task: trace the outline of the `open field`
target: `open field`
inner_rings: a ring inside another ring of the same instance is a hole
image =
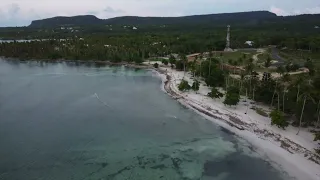
[[[291,62],[300,64],[303,63],[309,58],[314,62],[317,67],[320,66],[320,52],[313,52],[300,50],[296,50],[284,49],[279,52],[280,56],[289,61],[293,61]]]
[[[257,53],[254,51],[250,52],[246,51],[247,52],[241,51],[237,51],[235,52],[223,52],[217,53],[217,56],[220,56],[225,62],[229,62],[229,60],[234,61],[238,61],[239,64],[240,62],[239,63],[240,57],[244,63],[246,59],[247,60],[251,58],[252,58],[253,55]]]
[[[260,54],[258,56],[258,63],[262,63],[266,61],[268,58],[269,56],[271,58],[269,53],[268,52],[264,52],[266,53]]]

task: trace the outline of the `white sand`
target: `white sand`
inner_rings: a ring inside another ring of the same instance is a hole
[[[259,105],[249,105],[248,113],[245,115],[249,101],[244,103],[245,97],[242,97],[241,101],[237,107],[232,107],[224,106],[223,99],[214,100],[206,96],[210,89],[204,85],[203,81],[200,86],[200,90],[196,94],[194,91],[184,92],[180,92],[177,87],[183,77],[184,73],[172,69],[168,67],[161,67],[161,71],[167,69],[167,73],[171,76],[171,80],[167,85],[175,95],[171,95],[184,105],[194,110],[198,113],[217,124],[235,133],[240,137],[248,141],[257,148],[261,156],[265,157],[274,165],[299,180],[320,180],[320,165],[308,159],[311,158],[319,162],[319,160],[313,149],[317,147],[317,143],[313,141],[314,135],[306,129],[302,129],[299,135],[295,135],[298,129],[294,127],[289,127],[284,130],[280,129],[275,126],[271,126],[270,122],[271,122],[270,118],[264,117],[258,114],[249,107],[255,106],[263,109],[267,112],[271,112],[268,107]],[[186,73],[185,79],[191,84],[193,83],[190,73]],[[230,117],[236,117],[240,122],[235,122],[230,120]],[[159,75],[165,83],[166,80],[166,76],[162,74]],[[200,112],[199,110],[207,112],[205,114]],[[216,116],[218,118],[213,118],[209,116]],[[211,115],[206,115],[208,113]]]

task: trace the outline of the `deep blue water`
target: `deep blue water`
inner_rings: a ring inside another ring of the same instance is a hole
[[[61,63],[44,63],[30,62],[24,63],[0,60],[0,179],[7,180],[120,180],[128,179],[143,180],[206,180],[216,179],[231,180],[277,180],[288,179],[285,175],[274,168],[265,159],[261,158],[247,142],[240,140],[231,133],[206,120],[192,111],[183,107],[160,90],[161,81],[149,71],[119,67],[97,67],[93,65],[80,65]]]

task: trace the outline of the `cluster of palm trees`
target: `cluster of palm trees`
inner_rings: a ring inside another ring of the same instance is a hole
[[[273,107],[278,111],[282,111],[285,115],[294,115],[297,119],[294,124],[299,127],[297,134],[299,133],[304,121],[312,116],[312,120],[308,120],[310,126],[314,124],[318,129],[320,125],[320,91],[314,86],[315,76],[310,76],[309,74],[291,75],[287,72],[285,68],[281,67],[277,71],[281,76],[273,79],[270,73],[268,79],[259,80],[258,73],[254,72],[255,66],[252,58],[247,59],[246,57],[241,57],[244,61],[243,65],[245,70],[240,73],[240,79],[237,79],[230,77],[228,69],[224,69],[225,85],[225,90],[228,90],[229,85],[239,87],[239,93],[255,101],[260,101]],[[192,61],[188,61],[187,55],[181,54],[178,56],[183,63],[183,69],[185,73],[189,68],[195,78],[204,77],[207,75],[212,75],[212,65],[218,65],[222,70],[224,66],[222,57],[214,57],[212,53],[207,53],[207,57],[205,59],[206,53],[201,53]],[[206,63],[207,73],[203,71],[203,67]],[[308,106],[309,112],[305,115],[306,106]],[[311,116],[310,113],[310,107],[316,107],[318,108],[311,110]]]

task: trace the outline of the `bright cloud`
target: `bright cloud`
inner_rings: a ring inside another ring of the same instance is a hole
[[[246,0],[160,0],[79,0],[0,0],[0,26],[14,26],[29,25],[32,20],[52,17],[57,16],[69,16],[89,14],[95,15],[100,18],[108,18],[118,16],[130,15],[145,16],[179,16],[197,14],[204,14],[230,12],[250,11],[259,10],[269,10],[279,15],[286,15],[306,13],[320,13],[320,5],[319,0],[309,0],[299,1],[292,3],[292,0],[270,0],[266,1]]]
[[[320,12],[320,6],[316,6],[311,8],[295,9],[291,11],[287,11],[283,9],[273,6],[272,5],[269,11],[274,13],[280,16],[296,15],[301,14],[319,14]]]
[[[270,13],[271,12],[278,15],[279,16],[284,16],[288,15],[288,11],[287,13],[285,10],[272,6],[270,9]]]

